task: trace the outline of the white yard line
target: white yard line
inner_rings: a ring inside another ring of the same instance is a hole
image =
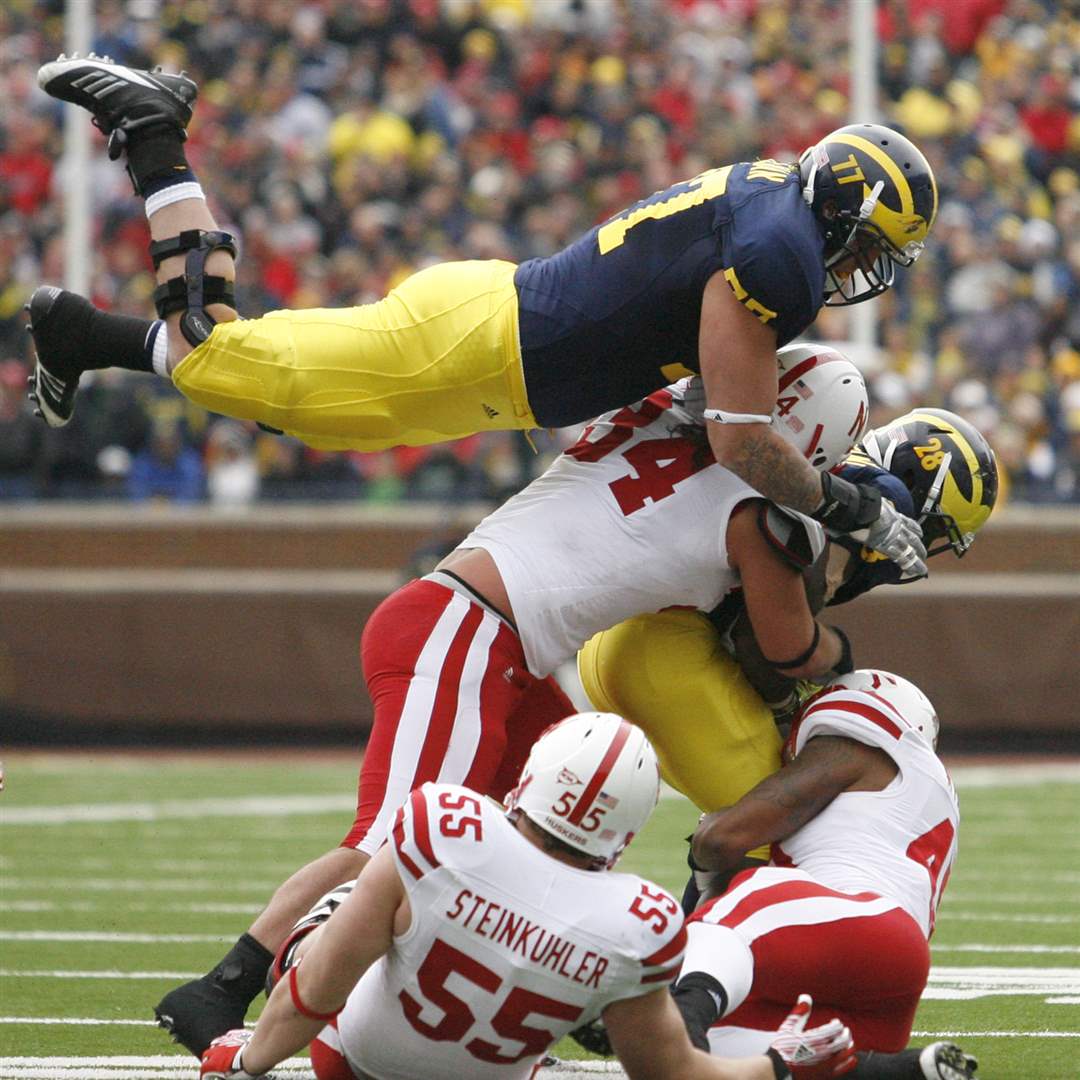
[[[22,931],[0,930],[0,941],[102,942],[147,944],[168,943],[218,943],[230,941],[231,936],[226,934],[160,934],[117,932],[49,931]]]
[[[147,971],[136,972],[113,970],[32,970],[0,969],[0,978],[43,978],[66,979],[108,979],[135,980],[164,979],[182,981],[200,978],[205,972]]]
[[[1000,913],[965,912],[948,909],[941,912],[941,921],[946,922],[967,921],[1054,925],[1065,925],[1080,922],[1080,915],[1019,915]]]
[[[355,810],[356,802],[355,795],[343,793],[339,795],[307,796],[244,797],[121,803],[77,804],[54,806],[4,807],[0,819],[5,826],[20,825],[41,826],[112,822],[147,821],[212,817],[281,817]]]
[[[995,945],[976,943],[949,945],[940,945],[935,942],[932,946],[932,951],[935,955],[942,953],[992,953],[1015,954],[1069,954],[1080,955],[1080,946],[1054,945]]]

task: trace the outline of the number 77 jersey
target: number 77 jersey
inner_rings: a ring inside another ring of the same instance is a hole
[[[600,416],[547,471],[480,523],[460,546],[485,548],[495,561],[507,591],[530,672],[542,678],[575,654],[588,639],[630,617],[675,606],[711,611],[739,581],[727,560],[727,524],[738,503],[758,496],[756,491],[714,460],[706,440],[700,408],[686,399],[691,380],[684,380],[628,407]]]
[[[553,859],[520,835],[501,807],[464,787],[429,783],[413,792],[397,816],[389,842],[413,912],[410,928],[359,981],[337,1020],[342,1049],[353,1070],[383,1080],[443,1080],[447,1077],[508,1080],[529,1077],[549,1046],[571,1030],[599,1016],[609,1003],[662,989],[677,973],[686,941],[681,909],[670,893],[632,874],[580,870]]]

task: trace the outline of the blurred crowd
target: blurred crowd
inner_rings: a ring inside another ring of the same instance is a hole
[[[420,266],[447,259],[498,257],[515,261],[552,252],[629,202],[715,165],[761,156],[787,160],[849,118],[849,6],[854,0],[95,0],[94,51],[128,64],[188,70],[202,87],[186,148],[220,224],[241,237],[238,294],[241,313],[372,302]],[[937,172],[942,206],[926,254],[876,306],[880,348],[857,358],[867,371],[876,424],[922,403],[952,408],[974,422],[995,446],[1013,500],[1080,502],[1080,2],[1076,0],[879,0],[881,120],[900,128],[923,149]],[[242,504],[257,498],[501,499],[532,477],[562,445],[561,434],[537,436],[537,453],[520,434],[478,436],[449,446],[371,454],[326,454],[199,411],[155,377],[109,372],[86,379],[73,423],[53,432],[32,417],[23,399],[31,354],[21,307],[37,283],[63,281],[63,121],[60,107],[35,87],[36,67],[64,50],[63,0],[3,0],[0,11],[0,498],[126,498]],[[92,299],[102,307],[147,317],[153,285],[142,206],[95,131],[89,176],[94,225]],[[850,333],[847,312],[826,311],[807,337],[841,341]]]

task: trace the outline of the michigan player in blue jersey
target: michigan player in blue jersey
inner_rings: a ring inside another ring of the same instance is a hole
[[[775,351],[809,326],[824,303],[850,305],[888,289],[896,266],[911,266],[921,251],[937,211],[937,190],[929,164],[920,151],[896,131],[870,123],[841,128],[804,152],[797,164],[759,161],[717,167],[635,203],[552,257],[516,265],[498,260],[448,263],[421,270],[377,303],[341,310],[276,311],[257,319],[237,319],[233,287],[236,240],[218,229],[182,149],[198,88],[187,76],[134,69],[92,55],[47,62],[37,78],[46,93],[90,110],[114,158],[123,157],[137,194],[145,198],[159,283],[155,296],[159,321],[101,313],[82,297],[51,286],[39,287],[27,305],[37,356],[32,391],[42,417],[56,427],[71,417],[79,378],[84,370],[112,365],[160,372],[196,404],[288,433],[320,449],[370,449],[438,442],[486,430],[570,425],[639,399],[690,371],[702,374],[709,408],[710,440],[716,459],[769,498],[809,514],[884,554],[908,572],[925,572],[919,529],[873,487],[815,471],[769,424],[777,389]]]

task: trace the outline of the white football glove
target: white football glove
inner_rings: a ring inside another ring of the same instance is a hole
[[[253,1032],[243,1029],[234,1029],[213,1040],[202,1056],[200,1080],[257,1080],[262,1074],[250,1074],[241,1067],[241,1056],[244,1048],[253,1036]]]
[[[890,500],[882,498],[880,516],[867,527],[852,531],[851,536],[866,546],[885,555],[900,566],[906,578],[922,577],[927,575],[926,550],[923,544],[921,526],[913,519],[898,512]]]
[[[806,1025],[813,1006],[811,995],[802,994],[791,1012],[781,1025],[769,1049],[781,1058],[792,1080],[831,1080],[848,1072],[857,1064],[853,1039],[849,1029],[835,1018],[828,1023],[807,1029]]]

